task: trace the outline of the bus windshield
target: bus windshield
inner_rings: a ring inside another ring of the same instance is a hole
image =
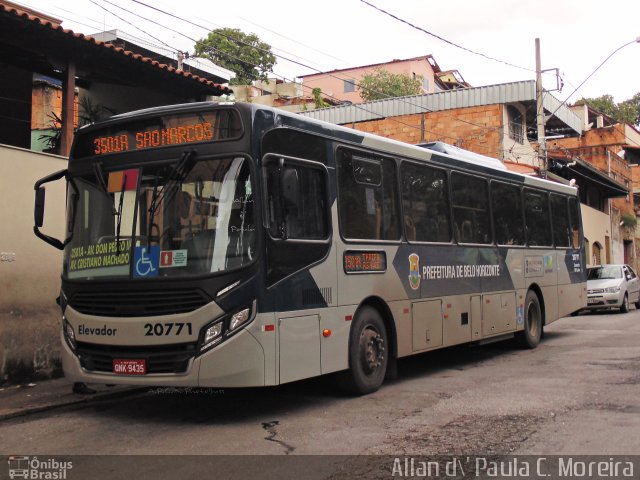
[[[104,172],[97,168],[91,173],[72,178],[78,190],[70,189],[68,205],[75,205],[69,215],[72,240],[64,249],[64,275],[71,279],[92,279],[98,277],[136,278],[199,275],[229,270],[248,264],[254,259],[256,238],[253,204],[254,199],[248,158],[234,157],[200,160],[191,152],[174,162],[143,166],[139,168]]]

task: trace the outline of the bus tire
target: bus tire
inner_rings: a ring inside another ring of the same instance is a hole
[[[523,348],[531,349],[536,348],[539,343],[542,336],[543,323],[542,312],[539,299],[535,291],[529,290],[525,298],[524,319],[524,330],[517,332],[516,337],[517,344]]]
[[[371,393],[379,389],[384,380],[389,359],[388,336],[384,322],[379,312],[374,307],[366,306],[358,310],[353,322],[350,335],[348,356],[349,362],[349,369],[341,373],[340,382],[341,388],[351,394],[360,395]]]

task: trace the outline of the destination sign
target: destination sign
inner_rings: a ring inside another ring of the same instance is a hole
[[[78,132],[76,144],[72,153],[72,157],[77,158],[114,154],[172,146],[214,142],[239,138],[242,133],[242,126],[238,112],[232,108],[203,112],[167,115],[161,115],[145,119],[129,120],[122,123],[105,126],[101,129]]]
[[[343,254],[343,264],[345,273],[380,273],[385,272],[387,267],[386,258],[386,253],[383,251],[348,251]]]

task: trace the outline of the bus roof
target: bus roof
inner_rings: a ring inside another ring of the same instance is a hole
[[[440,142],[432,142],[427,144],[415,145],[307,117],[273,107],[240,102],[194,102],[147,108],[115,115],[102,121],[81,128],[78,133],[84,133],[85,128],[91,130],[112,124],[139,118],[193,111],[202,109],[234,106],[251,114],[252,119],[257,111],[271,111],[274,115],[274,121],[277,126],[294,128],[323,136],[374,149],[383,154],[391,154],[464,170],[470,170],[490,176],[523,183],[535,187],[576,195],[577,188],[544,179],[507,170],[500,160],[482,155]]]

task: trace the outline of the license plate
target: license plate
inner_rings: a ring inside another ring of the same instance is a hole
[[[595,304],[600,302],[600,300],[599,299],[591,298],[592,299],[588,299],[588,304]]]
[[[126,375],[143,375],[147,373],[146,365],[146,361],[143,359],[113,359],[113,373],[117,374]]]

